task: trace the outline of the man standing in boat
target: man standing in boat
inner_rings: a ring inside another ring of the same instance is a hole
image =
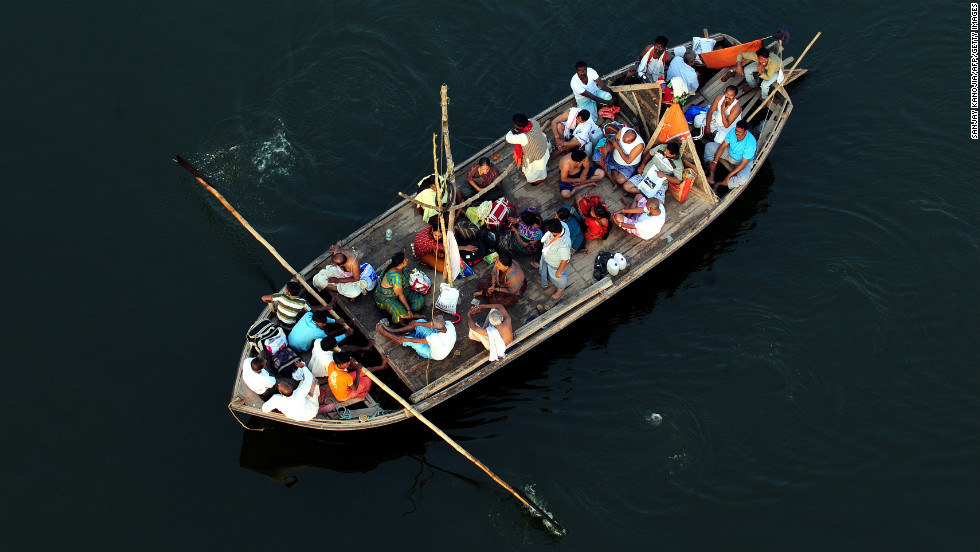
[[[549,281],[555,284],[558,289],[550,298],[554,301],[559,300],[567,286],[567,275],[564,270],[571,256],[571,244],[570,239],[562,224],[558,219],[553,218],[545,221],[544,226],[547,231],[542,238],[542,254],[539,263],[532,263],[532,267],[539,269],[541,280],[541,286],[545,288],[549,287]]]
[[[538,121],[533,119],[528,119],[524,113],[516,113],[512,118],[514,129],[505,134],[505,140],[509,143],[514,144],[514,161],[521,169],[528,182],[532,185],[540,184],[547,176],[547,165],[550,155],[550,144]]]
[[[726,186],[731,189],[736,188],[747,182],[753,169],[757,143],[755,138],[749,130],[749,124],[744,120],[740,120],[736,124],[734,129],[729,132],[724,142],[720,144],[714,141],[705,145],[704,158],[708,163],[709,172],[707,180],[710,185],[716,194],[719,186]],[[734,165],[729,174],[720,182],[716,183],[714,177],[718,159],[723,159]]]
[[[479,342],[490,352],[490,361],[495,362],[505,356],[506,347],[513,341],[512,319],[503,304],[476,305],[468,311],[467,320],[469,330],[468,339]],[[481,327],[472,318],[479,312],[490,308],[485,327]]]

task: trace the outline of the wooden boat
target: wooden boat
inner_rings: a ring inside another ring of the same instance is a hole
[[[683,204],[666,195],[666,223],[657,237],[645,241],[614,227],[607,240],[586,240],[583,250],[574,253],[566,268],[569,283],[561,302],[539,317],[535,305],[548,303],[552,289],[539,288],[537,270],[530,267],[533,258],[518,258],[529,281],[521,302],[509,309],[516,334],[505,358],[492,364],[483,345],[467,339],[466,314],[480,277],[490,272],[485,262],[475,265],[475,275],[454,282],[461,295],[457,309],[463,318],[457,325],[457,341],[452,355],[441,361],[424,360],[412,350],[375,335],[375,324],[387,315],[377,308],[371,293],[352,302],[342,299],[337,304],[337,311],[345,320],[354,321],[364,334],[360,339],[375,338],[379,350],[389,356],[390,369],[375,373],[423,413],[511,363],[634,282],[698,234],[730,206],[752,181],[718,198],[709,187],[699,158],[704,146],[687,137],[681,144],[682,158],[696,169],[695,183]],[[247,344],[239,361],[229,410],[239,413],[309,428],[340,431],[381,427],[410,418],[411,414],[375,387],[368,399],[305,422],[292,421],[277,412],[263,413],[262,402],[241,380],[241,363],[249,354]],[[355,251],[362,261],[380,268],[396,251],[404,251],[410,267],[417,266],[431,275],[434,270],[416,263],[410,247],[416,232],[425,225],[411,201],[406,199],[364,225],[342,241],[344,247]],[[563,200],[558,193],[558,157],[549,161],[547,181],[535,187],[529,186],[519,170],[502,170],[513,162],[513,147],[500,138],[455,167],[455,181],[464,183],[467,171],[480,157],[490,157],[502,171],[501,185],[507,197],[520,209],[531,205],[547,217],[573,200]],[[657,143],[662,114],[666,107],[658,84],[613,86],[621,110],[615,119],[639,131],[649,148]],[[751,123],[758,145],[752,177],[762,168],[794,107],[785,88],[775,87],[768,104]],[[697,66],[703,84],[687,104],[707,107],[729,84],[742,85],[742,76],[722,83],[722,71]],[[630,270],[615,277],[593,278],[593,262],[597,251],[620,252],[629,260]],[[575,105],[571,94],[535,116],[551,139],[550,126],[553,119]],[[587,193],[602,193],[611,212],[619,209],[623,189],[614,192],[606,179]],[[760,105],[758,88],[738,96],[745,117]],[[299,272],[310,282],[331,255],[328,250]],[[741,43],[727,34],[713,34],[718,49]],[[631,63],[603,77],[610,84],[622,81]],[[423,313],[430,313],[436,291],[428,293]],[[788,74],[785,85],[807,72],[801,68]],[[260,315],[260,319],[271,316],[268,307]],[[393,239],[386,240],[386,230],[392,231]],[[379,363],[361,360],[365,367]]]

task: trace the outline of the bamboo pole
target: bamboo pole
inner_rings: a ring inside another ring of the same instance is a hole
[[[437,187],[437,200],[439,225],[442,236],[439,241],[442,241],[445,252],[446,250],[446,234],[445,221],[443,217],[444,212],[442,198],[442,188],[439,184],[438,159],[437,150],[437,136],[433,133],[432,145],[433,143],[433,156],[434,170]],[[446,273],[448,266],[448,257],[444,256],[443,269],[443,281],[449,281],[449,285],[453,286]],[[434,269],[438,274],[438,241],[435,253],[435,264]]]
[[[432,430],[452,447],[486,473],[496,482],[508,491],[533,512],[538,515],[560,535],[564,534],[565,530],[555,519],[527,497],[524,493],[510,486],[485,465],[462,447],[409,404],[406,400],[396,393],[369,371],[365,369],[360,371],[398,402],[412,415]],[[176,156],[176,161],[195,176],[196,180],[217,198],[249,232],[273,254],[282,265],[303,283],[315,298],[323,305],[327,304],[320,295],[310,288],[289,264],[230,204],[210,183],[204,175],[180,156]]]
[[[448,188],[453,191],[453,196],[449,198],[449,204],[454,206],[456,197],[455,175],[454,173],[455,169],[450,146],[448,122],[448,104],[447,85],[442,83],[441,90],[441,131],[443,139],[446,164],[445,171]],[[454,281],[452,274],[452,268],[448,261],[450,258],[447,246],[446,257],[447,262],[444,262],[444,278],[452,288]],[[453,231],[455,219],[455,209],[449,208],[448,231]],[[445,229],[443,235],[444,244],[447,243],[445,238],[446,234]]]
[[[793,73],[800,62],[812,46],[821,35],[821,32],[818,32],[808,45],[794,64],[787,74],[784,75],[784,82]],[[752,114],[745,118],[746,122],[751,119],[768,104],[775,95],[776,90],[773,89],[769,95]],[[784,84],[780,82],[775,89],[782,89]]]

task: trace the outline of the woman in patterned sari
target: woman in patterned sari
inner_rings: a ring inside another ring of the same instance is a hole
[[[386,266],[382,270],[382,276],[375,291],[376,306],[390,314],[391,320],[394,324],[400,324],[402,321],[421,318],[413,312],[420,310],[424,305],[424,296],[408,287],[404,269],[408,264],[404,253],[396,252]]]
[[[540,228],[542,224],[542,220],[540,216],[534,212],[533,208],[529,208],[521,213],[512,231],[514,234],[514,252],[525,255],[537,255],[541,249],[541,240],[543,233]]]

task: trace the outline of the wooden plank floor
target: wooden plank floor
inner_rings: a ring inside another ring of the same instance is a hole
[[[478,288],[479,278],[489,273],[488,267],[482,262],[474,267],[475,274],[455,282],[460,291],[460,301],[456,311],[464,318],[456,327],[457,337],[456,348],[450,357],[440,362],[419,358],[411,348],[403,347],[375,333],[374,326],[386,314],[374,305],[373,293],[354,302],[342,301],[338,303],[389,356],[403,382],[414,392],[468,361],[474,356],[487,354],[479,343],[468,340],[465,315]],[[623,252],[628,259],[651,254],[674,235],[711,208],[692,194],[682,205],[667,196],[667,222],[659,238],[645,242],[617,228],[613,229],[607,240],[586,241],[582,251],[576,252],[567,266],[568,285],[561,303],[574,301],[576,295],[582,293],[595,283],[592,272],[595,255],[598,251]],[[408,272],[416,266],[432,276],[433,270],[417,263],[411,252],[411,244],[416,232],[425,226],[420,216],[410,205],[405,205],[375,227],[373,231],[357,236],[349,243],[364,261],[380,268],[395,251],[403,251],[409,260]],[[559,173],[557,157],[549,163],[549,173],[545,182],[537,186],[529,186],[520,171],[513,171],[501,183],[507,196],[519,211],[532,205],[545,218],[552,217],[557,209],[574,201],[561,198],[558,186]],[[541,288],[539,272],[530,265],[539,258],[517,257],[528,281],[527,290],[519,303],[510,309],[516,331],[537,313],[536,306],[542,304],[551,305],[550,295],[555,292],[555,287]],[[619,188],[615,193],[609,180],[603,180],[600,185],[578,195],[601,192],[611,213],[623,207],[620,198],[632,199]],[[500,154],[497,165],[501,172],[512,159],[512,145],[502,143],[485,154],[490,157]],[[425,313],[431,313],[434,291],[426,295]],[[395,237],[390,243],[384,239],[385,228],[391,228]],[[460,167],[458,178],[463,179],[469,166]],[[551,119],[540,121],[546,127],[550,127]],[[559,113],[570,107],[570,103],[560,108]]]

